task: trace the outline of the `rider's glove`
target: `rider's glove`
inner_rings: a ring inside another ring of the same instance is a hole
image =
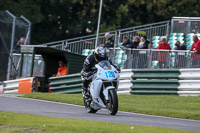
[[[120,74],[121,70],[120,67],[119,69],[118,67],[117,70]]]
[[[95,74],[98,70],[96,67],[94,71],[93,69],[93,74]]]
[[[87,75],[87,77],[91,77],[89,76],[93,75],[93,72],[89,72]]]

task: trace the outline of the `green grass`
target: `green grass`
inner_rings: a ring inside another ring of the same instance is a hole
[[[169,95],[146,96],[144,95],[118,95],[119,101],[119,110],[137,113],[141,113],[155,115],[165,116],[190,119],[199,120],[200,120],[200,97],[184,97]],[[81,94],[58,94],[38,93],[33,93],[29,94],[26,94],[22,97],[41,99],[52,101],[54,101],[68,103],[80,105],[83,105],[83,101],[82,96]]]
[[[117,124],[106,122],[100,122],[84,120],[76,119],[59,118],[43,116],[16,113],[0,112],[0,133],[53,133],[108,133],[106,132],[113,133],[144,133],[192,133],[192,132],[174,129],[162,128],[153,127],[149,126],[137,126],[131,125]]]

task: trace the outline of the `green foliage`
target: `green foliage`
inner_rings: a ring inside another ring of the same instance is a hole
[[[132,112],[136,113],[140,113],[156,115],[174,117],[180,118],[193,119],[200,120],[200,97],[184,97],[169,95],[146,96],[144,95],[118,95],[119,101],[119,110],[124,111]],[[58,94],[32,93],[30,94],[25,94],[24,97],[39,99],[43,99],[45,100],[61,102],[74,104],[83,105],[83,101],[82,96],[81,94]]]
[[[23,15],[29,19],[33,23],[32,34],[32,43],[34,44],[47,42],[70,38],[89,34],[96,33],[96,29],[98,16],[99,6],[99,0],[0,0],[0,10],[9,10],[16,15]],[[121,28],[125,28],[143,24],[167,20],[171,19],[173,16],[196,17],[200,16],[200,1],[196,0],[181,0],[183,1],[175,0],[125,0],[121,1],[111,0],[104,0],[103,5],[101,25],[101,32],[103,32],[111,30],[115,30]]]

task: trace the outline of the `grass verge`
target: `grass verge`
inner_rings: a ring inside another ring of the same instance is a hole
[[[71,132],[78,133],[108,133],[106,132],[113,133],[120,133],[124,132],[139,133],[158,133],[156,132],[163,133],[192,133],[194,132],[179,130],[175,129],[161,128],[146,126],[137,126],[129,125],[117,124],[106,122],[100,122],[84,120],[76,119],[59,118],[43,116],[34,115],[26,114],[14,113],[4,112],[0,112],[0,132],[3,133],[33,133],[31,132],[38,133],[73,133]]]
[[[119,101],[119,110],[124,111],[137,113],[141,113],[155,115],[165,116],[172,117],[189,119],[200,120],[200,97],[184,97],[169,95],[158,95],[154,96],[136,95],[118,95]],[[33,93],[29,94],[25,94],[23,97],[31,98],[40,99],[59,102],[75,104],[79,105],[83,105],[83,101],[82,96],[81,94],[58,94],[38,93]]]

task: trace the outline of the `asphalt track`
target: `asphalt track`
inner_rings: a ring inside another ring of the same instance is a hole
[[[45,116],[60,117],[65,118],[69,118],[84,119],[98,121],[104,121],[108,122],[125,124],[134,125],[141,125],[152,126],[169,128],[173,128],[192,131],[196,131],[200,132],[200,121],[194,120],[181,119],[166,117],[157,116],[125,112],[119,111],[116,116],[111,116],[106,112],[108,111],[104,110],[99,111],[95,114],[87,114],[83,106],[69,104],[54,102],[42,100],[23,98],[7,96],[1,96],[0,94],[0,111],[14,112],[21,113],[33,114]]]

